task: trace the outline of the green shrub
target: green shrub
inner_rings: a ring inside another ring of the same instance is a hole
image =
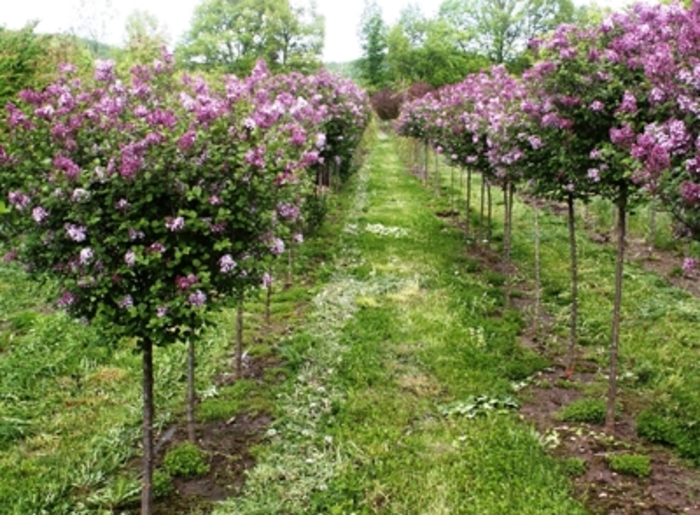
[[[206,474],[209,470],[209,465],[206,460],[207,456],[206,453],[198,448],[193,444],[189,442],[183,442],[174,447],[167,452],[164,458],[164,468],[171,476],[190,477],[194,477]]]
[[[639,477],[648,477],[651,472],[651,468],[650,457],[644,455],[622,454],[618,455],[611,455],[607,457],[610,469],[621,474],[629,475]]]
[[[159,499],[165,497],[174,492],[174,488],[170,474],[161,470],[155,470],[153,476],[153,494],[154,498]],[[208,472],[209,467],[205,464]]]
[[[587,468],[587,463],[585,459],[581,458],[568,458],[562,462],[562,466],[564,473],[572,477],[577,477],[581,476],[586,472]]]
[[[675,424],[671,421],[657,414],[650,410],[644,410],[638,416],[636,420],[637,428],[637,435],[651,442],[671,445],[675,445],[678,440],[678,432]]]
[[[601,399],[582,399],[573,402],[561,409],[559,413],[560,420],[568,422],[578,422],[596,424],[601,424],[605,422],[606,406],[605,400]]]

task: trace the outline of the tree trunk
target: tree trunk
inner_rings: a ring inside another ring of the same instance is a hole
[[[270,326],[271,316],[271,295],[272,285],[268,284],[265,289],[266,289],[265,296],[265,309],[264,320],[266,328],[269,330]]]
[[[141,500],[141,515],[150,515],[152,511],[152,488],[154,455],[153,448],[153,428],[154,412],[153,389],[153,344],[151,340],[147,339],[142,342],[143,394],[143,470]]]
[[[454,217],[456,209],[455,208],[455,188],[456,184],[455,177],[455,171],[454,166],[450,166],[450,206],[451,216]]]
[[[511,190],[511,185],[507,181],[503,187],[504,211],[504,226],[503,249],[503,256],[505,279],[505,306],[510,308],[510,294],[511,290],[510,271],[509,260],[510,262],[510,210]]]
[[[196,443],[195,424],[196,393],[195,386],[195,369],[196,365],[195,356],[195,345],[193,339],[189,338],[187,345],[187,354],[188,358],[187,367],[187,405],[186,409],[187,423],[187,432],[189,441],[194,444]]]
[[[481,181],[480,203],[479,224],[479,228],[478,237],[480,246],[484,242],[485,234],[485,228],[484,224],[485,214],[486,185],[485,178],[482,172]]]
[[[609,434],[613,434],[615,429],[615,404],[617,389],[617,374],[621,310],[625,246],[627,195],[626,190],[623,190],[618,205],[618,240],[617,257],[615,275],[615,292],[613,312],[612,335],[610,350],[609,384],[605,424],[606,430]]]
[[[439,166],[439,156],[437,152],[434,152],[435,160],[435,170],[434,174],[435,190],[436,195],[439,199],[441,196],[441,176]]]
[[[511,265],[512,248],[513,206],[515,187],[514,183],[508,182],[507,185],[506,224],[504,241],[506,272],[506,306],[510,308],[513,278],[513,271]]]
[[[471,236],[470,231],[471,202],[472,190],[472,172],[471,168],[467,168],[466,187],[466,202],[465,225],[465,229],[467,236]]]
[[[429,167],[429,146],[426,140],[423,145],[423,159],[425,183],[426,186],[429,186],[430,182]]]
[[[235,373],[236,379],[242,379],[243,375],[242,350],[243,340],[243,298],[241,297],[238,303],[237,313],[236,336],[235,363]]]
[[[656,211],[654,201],[649,204],[650,213],[649,226],[649,234],[648,239],[649,251],[651,255],[651,253],[655,247],[656,233]]]
[[[491,246],[490,244],[492,237],[493,202],[492,201],[492,192],[491,185],[487,183],[486,187],[487,201],[487,221],[486,228],[487,230],[486,235],[487,245]]]
[[[533,201],[534,223],[535,232],[534,236],[535,254],[535,325],[536,337],[539,342],[541,332],[541,270],[540,247],[539,207],[537,206],[536,201]]]
[[[575,206],[573,194],[569,193],[567,200],[568,210],[569,239],[570,247],[571,271],[571,293],[572,297],[571,302],[570,332],[567,362],[567,371],[569,375],[573,372],[575,357],[575,349],[577,333],[578,309],[578,270],[576,240],[575,227]]]

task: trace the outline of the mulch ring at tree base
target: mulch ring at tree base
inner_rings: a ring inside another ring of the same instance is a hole
[[[582,391],[574,386],[601,379],[600,373],[576,372],[566,379],[563,365],[539,373],[527,390],[527,399],[521,409],[522,416],[532,423],[542,437],[543,442],[559,460],[577,458],[585,461],[585,472],[573,478],[575,494],[593,515],[666,515],[682,513],[700,514],[700,473],[692,468],[683,466],[678,458],[664,448],[644,442],[636,436],[634,418],[630,413],[622,412],[616,421],[615,438],[609,436],[601,425],[581,423],[563,422],[556,417],[562,407],[583,396]],[[651,474],[643,479],[611,471],[607,457],[614,454],[638,454],[649,456],[651,460]]]
[[[199,477],[186,479],[177,477],[173,479],[174,493],[154,503],[154,515],[179,513],[186,513],[198,506],[199,511],[214,502],[239,495],[244,484],[246,471],[255,465],[255,460],[250,451],[251,447],[261,441],[272,420],[269,414],[247,414],[239,414],[227,421],[219,421],[198,425],[196,429],[198,447],[208,453],[210,470],[207,474]],[[188,440],[184,425],[178,428],[173,440],[173,444]],[[162,460],[162,452],[158,459],[159,464]]]

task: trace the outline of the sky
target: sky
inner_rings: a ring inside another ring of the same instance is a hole
[[[39,20],[37,32],[67,32],[79,25],[80,3],[103,2],[108,0],[0,0],[0,25],[12,29],[22,28],[29,20]],[[324,49],[324,61],[349,61],[360,57],[361,52],[357,36],[357,32],[364,3],[362,0],[316,0],[318,12],[325,17],[326,37]],[[175,44],[189,27],[195,7],[201,0],[112,0],[111,4],[117,7],[111,11],[107,42],[113,44],[121,44],[123,40],[125,18],[136,9],[146,10],[157,17],[159,21],[167,30],[171,43]],[[409,3],[418,5],[426,16],[434,16],[441,1],[435,0],[378,0],[385,21],[392,25],[398,18],[400,11]],[[612,0],[616,3],[622,0]]]
[[[11,29],[20,28],[33,19],[39,20],[37,32],[60,32],[69,31],[79,25],[81,0],[0,0],[0,24]],[[363,0],[317,0],[317,11],[325,17],[326,37],[324,48],[324,61],[348,61],[358,58],[361,53],[357,37],[357,30],[364,4]],[[113,0],[111,4],[116,7],[112,12],[109,28],[109,43],[120,45],[123,41],[123,31],[126,16],[137,9],[145,10],[156,16],[161,24],[166,27],[172,43],[176,43],[189,27],[195,6],[202,0]],[[408,4],[409,0],[379,0],[385,21],[392,23],[397,20],[401,9]],[[413,0],[409,3],[418,4],[426,15],[434,15],[439,2],[432,0]],[[88,2],[95,0],[82,0]]]

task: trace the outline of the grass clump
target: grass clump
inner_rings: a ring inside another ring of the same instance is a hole
[[[565,474],[572,477],[577,477],[581,476],[586,473],[587,467],[587,463],[585,459],[572,457],[573,458],[568,458],[562,462],[562,468]]]
[[[618,473],[642,478],[647,477],[651,474],[651,465],[649,456],[644,455],[626,454],[621,454],[617,455],[611,455],[607,457],[610,469]]]
[[[604,399],[582,399],[573,402],[562,408],[558,415],[559,419],[566,422],[574,422],[596,424],[603,424],[605,420],[606,405]]]
[[[206,460],[207,456],[205,452],[190,442],[183,442],[169,450],[165,455],[163,464],[166,471],[172,476],[177,476],[187,478],[200,476],[206,474],[209,470],[209,465]]]

